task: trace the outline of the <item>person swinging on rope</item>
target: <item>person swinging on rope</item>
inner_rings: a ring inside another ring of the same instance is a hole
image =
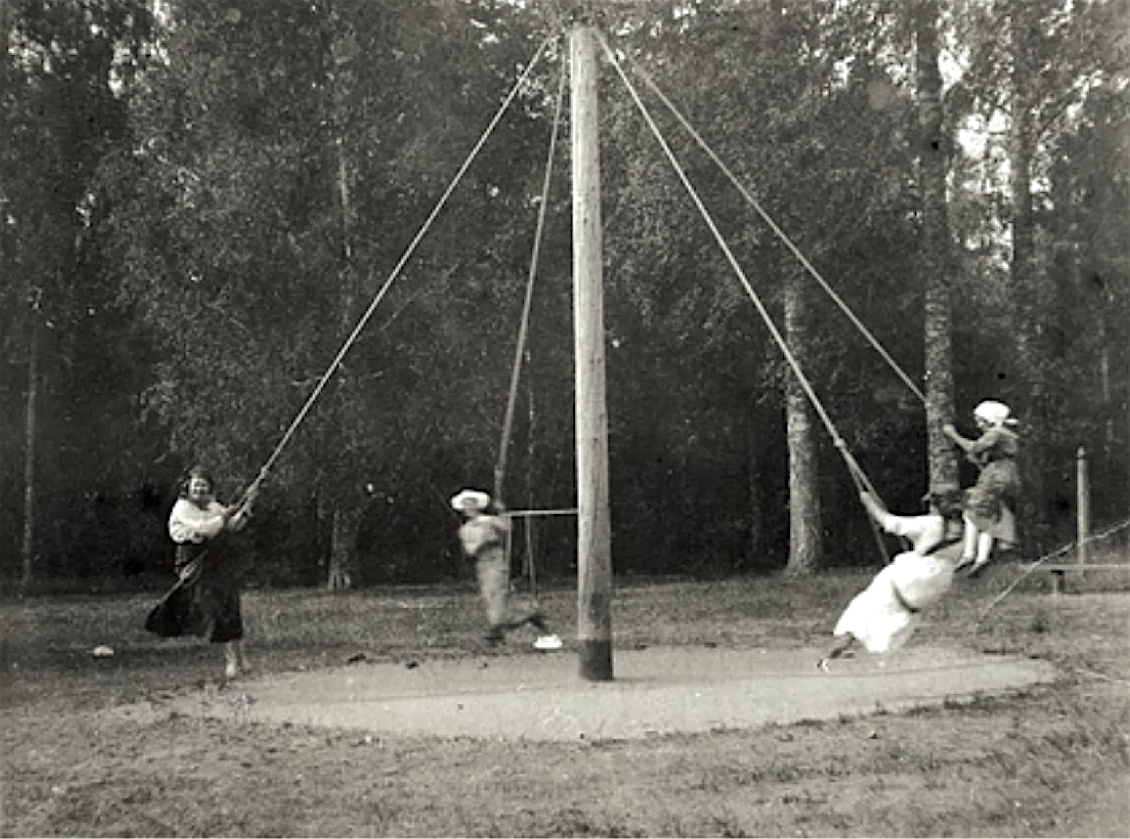
[[[964,547],[959,569],[968,567],[967,576],[976,576],[990,560],[994,543],[1002,550],[1014,547],[1017,542],[1015,506],[1019,490],[1019,473],[1016,460],[1019,450],[1019,437],[1013,429],[1017,424],[1008,406],[999,401],[987,400],[978,404],[973,413],[980,435],[977,439],[968,439],[959,434],[952,424],[946,424],[942,429],[966,454],[968,459],[980,468],[980,473],[975,485],[967,491],[965,502],[965,526]]]
[[[858,642],[870,653],[886,653],[901,647],[911,635],[923,609],[937,602],[951,587],[962,538],[962,516],[961,491],[956,485],[938,482],[926,497],[928,512],[914,517],[890,514],[881,503],[869,493],[861,493],[861,500],[868,513],[884,531],[910,540],[912,548],[899,554],[877,574],[867,589],[854,597],[837,622],[833,634],[837,640],[827,654],[817,662],[817,669],[827,672],[828,662],[842,656]]]
[[[530,623],[541,634],[535,642],[537,649],[559,649],[562,645],[561,639],[550,631],[541,613],[535,608],[516,609],[510,599],[510,569],[505,544],[511,527],[509,519],[501,515],[501,504],[492,504],[489,494],[481,491],[465,489],[451,499],[451,506],[466,518],[458,531],[463,552],[469,560],[474,562],[480,594],[485,605],[489,627],[485,640],[493,646],[504,641],[506,632]]]

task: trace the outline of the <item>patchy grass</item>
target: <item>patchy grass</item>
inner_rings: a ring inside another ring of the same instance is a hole
[[[1051,598],[1046,581],[1034,574],[986,613],[985,608],[1020,572],[1005,564],[976,581],[960,581],[945,605],[931,612],[911,642],[1047,658],[1063,668],[1063,680],[1007,698],[985,698],[907,713],[639,740],[572,743],[505,742],[467,738],[375,737],[356,731],[178,717],[142,724],[97,711],[216,680],[219,651],[191,641],[160,641],[141,629],[154,595],[6,601],[0,614],[2,786],[0,790],[0,834],[110,836],[246,835],[313,836],[706,836],[858,835],[863,836],[1130,835],[1130,691],[1130,582],[1089,575],[1064,596]],[[368,590],[335,596],[313,591],[251,592],[245,600],[252,663],[263,673],[318,669],[362,652],[372,662],[482,655],[480,607],[469,584],[461,587]],[[837,572],[802,581],[769,575],[713,582],[618,582],[613,613],[614,644],[621,649],[670,644],[785,649],[824,644],[840,610],[868,581],[868,572]],[[575,592],[558,586],[541,598],[551,621],[563,630],[575,624]],[[114,647],[114,658],[90,658],[96,643]]]

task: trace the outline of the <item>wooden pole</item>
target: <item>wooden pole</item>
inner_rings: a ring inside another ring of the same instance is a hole
[[[1080,446],[1077,451],[1077,558],[1079,564],[1085,564],[1087,560],[1090,525],[1089,490],[1088,472],[1085,448]]]
[[[578,509],[578,620],[579,670],[582,677],[594,682],[613,679],[610,613],[612,584],[608,492],[608,457],[602,286],[602,259],[596,50],[592,29],[581,22],[570,31],[574,270],[574,323],[576,367],[576,454]]]

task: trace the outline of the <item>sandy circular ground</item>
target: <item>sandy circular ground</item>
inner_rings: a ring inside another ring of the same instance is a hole
[[[594,683],[579,676],[576,655],[567,650],[550,653],[505,655],[449,661],[426,661],[397,664],[358,663],[315,672],[255,677],[157,704],[128,706],[118,711],[133,716],[175,713],[207,717],[358,729],[380,733],[542,740],[622,739],[855,716],[927,706],[1016,691],[1055,679],[1056,669],[1044,661],[931,647],[910,648],[886,657],[863,655],[833,662],[827,674],[815,669],[820,650],[743,650],[696,648],[654,648],[614,652],[614,680]]]

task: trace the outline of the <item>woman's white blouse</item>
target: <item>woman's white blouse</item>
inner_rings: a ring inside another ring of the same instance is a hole
[[[224,507],[214,500],[203,509],[193,502],[184,498],[178,498],[171,511],[168,526],[169,533],[173,541],[179,544],[191,542],[200,543],[217,535],[224,529],[225,523],[223,517]]]

